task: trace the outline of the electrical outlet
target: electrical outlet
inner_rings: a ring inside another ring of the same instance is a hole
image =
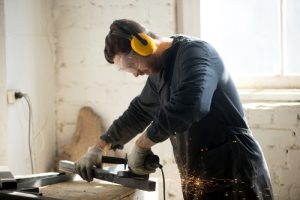
[[[15,103],[16,99],[15,96],[16,90],[7,90],[7,102],[8,104],[12,104]]]

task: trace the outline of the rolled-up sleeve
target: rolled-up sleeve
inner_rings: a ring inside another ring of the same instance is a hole
[[[161,142],[167,139],[172,134],[176,132],[180,133],[187,130],[193,122],[201,120],[210,110],[213,95],[218,83],[218,77],[216,71],[215,62],[217,62],[215,56],[211,55],[208,49],[196,44],[194,45],[190,45],[176,55],[180,57],[174,67],[180,69],[180,76],[178,79],[177,87],[171,94],[170,99],[166,105],[161,108],[155,117],[152,124],[147,128],[147,134],[150,139],[155,142]]]

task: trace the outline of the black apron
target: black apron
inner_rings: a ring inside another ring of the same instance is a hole
[[[197,150],[197,134],[189,132],[189,134],[177,134],[170,137],[178,167],[180,172],[183,195],[185,200],[202,199],[211,199],[215,200],[220,199],[247,199],[252,200],[259,199],[261,200],[274,199],[273,196],[269,173],[266,164],[263,154],[259,145],[252,136],[251,132],[247,129],[231,127],[226,127],[224,130],[224,142],[212,149],[207,148],[203,146]],[[190,135],[189,139],[185,135]]]

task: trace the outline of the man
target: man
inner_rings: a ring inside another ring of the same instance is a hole
[[[134,21],[122,19],[114,21],[106,38],[104,54],[107,61],[136,76],[143,75],[149,75],[145,86],[140,95],[133,99],[128,108],[111,126],[95,145],[76,163],[77,170],[82,177],[88,181],[92,181],[91,167],[102,163],[98,156],[103,154],[103,149],[109,145],[112,149],[120,148],[138,134],[143,132],[137,140],[128,158],[128,164],[133,173],[142,175],[154,172],[144,168],[143,163],[146,156],[152,154],[151,147],[157,143],[162,142],[169,138],[172,144],[175,158],[180,172],[182,188],[184,199],[273,199],[269,173],[260,147],[253,137],[246,121],[241,103],[236,89],[218,54],[213,47],[204,41],[186,36],[162,37],[148,31],[141,25]]]

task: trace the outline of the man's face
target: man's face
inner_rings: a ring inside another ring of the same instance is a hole
[[[148,57],[146,58],[139,55],[138,55],[132,51],[130,53],[126,54],[122,54],[116,55],[114,59],[114,63],[119,66],[119,69],[122,70],[126,71],[132,74],[136,77],[144,75],[150,75],[156,72],[153,67],[150,67],[151,63],[152,62],[148,62],[152,60],[152,59]]]

